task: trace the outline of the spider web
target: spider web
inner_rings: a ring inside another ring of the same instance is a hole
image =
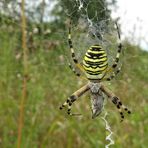
[[[116,19],[113,20],[110,16],[110,12],[107,8],[107,2],[105,5],[103,0],[102,1],[98,1],[97,4],[100,5],[100,10],[94,10],[90,12],[89,9],[91,9],[92,5],[94,4],[92,0],[71,0],[68,2],[73,4],[73,9],[71,10],[67,9],[64,5],[62,6],[64,10],[66,16],[67,16],[66,25],[67,31],[63,32],[62,39],[64,36],[64,44],[67,45],[67,49],[69,48],[67,41],[69,21],[70,19],[72,22],[72,29],[71,31],[73,44],[76,55],[81,63],[85,53],[89,47],[95,44],[98,44],[102,46],[106,51],[108,55],[109,65],[112,65],[117,49],[118,44],[117,40],[118,40],[117,32],[115,24]],[[70,49],[69,51],[68,49],[65,54],[67,59],[69,59],[71,54],[70,53]],[[61,33],[58,34],[61,35]]]
[[[105,49],[109,56],[109,64],[111,65],[113,61],[113,58],[115,54],[116,50],[118,44],[116,43],[117,37],[117,33],[115,28],[114,21],[106,14],[108,13],[107,9],[104,5],[104,0],[98,0],[98,4],[99,4],[101,9],[97,10],[91,11],[93,13],[90,13],[91,7],[93,3],[93,0],[68,0],[70,1],[68,2],[73,4],[73,8],[72,10],[68,10],[65,6],[62,6],[67,17],[67,29],[68,27],[68,23],[70,18],[72,21],[72,37],[73,43],[75,50],[76,55],[81,62],[82,60],[84,55],[87,50],[91,45],[95,44],[99,44]],[[68,34],[68,29],[64,31],[63,30],[58,33],[63,43],[64,44],[65,44],[67,48],[64,49],[67,49],[63,51],[64,55],[69,60],[71,56],[70,52],[68,49],[67,38]],[[16,59],[20,60],[21,54],[22,53],[17,52],[16,55]],[[18,28],[22,25],[14,22],[14,28]],[[20,37],[19,30],[17,33],[16,31],[16,36]],[[19,44],[13,46],[17,46],[18,50],[20,48]],[[101,13],[105,15],[105,17],[101,17]],[[108,121],[104,118],[105,124]],[[13,33],[13,28],[12,30],[10,33]],[[1,28],[4,30],[7,28]],[[59,63],[53,63],[56,65]],[[12,44],[10,41],[9,39],[10,44]],[[19,77],[18,73],[17,76]],[[6,26],[1,26],[4,27]]]
[[[118,38],[117,31],[115,25],[115,21],[117,21],[118,20],[114,20],[108,15],[105,13],[109,13],[107,9],[108,8],[104,6],[104,1],[98,1],[99,5],[103,8],[99,11],[94,10],[94,11],[90,16],[89,9],[90,9],[92,4],[92,0],[88,0],[86,3],[86,0],[74,0],[73,3],[73,10],[69,11],[66,7],[64,9],[68,19],[69,17],[72,21],[72,39],[74,48],[76,55],[80,62],[83,58],[85,53],[89,47],[95,44],[100,44],[106,51],[108,55],[109,61],[109,65],[112,65],[113,61],[115,57],[115,53],[117,52],[118,41],[117,43]],[[111,134],[107,135],[106,136],[106,141],[110,142],[104,146],[107,148],[109,148],[109,146],[114,144],[114,140],[112,139],[112,135],[113,133],[109,124],[106,118],[107,114],[108,115],[107,111],[104,116],[100,118],[104,121],[105,125],[105,129]],[[105,17],[100,18],[100,14],[103,14],[101,13],[105,14]],[[70,58],[70,52],[69,54],[68,58],[69,56]],[[79,15],[76,14],[78,13]],[[68,27],[68,22],[67,25]],[[67,43],[67,38],[66,41]]]

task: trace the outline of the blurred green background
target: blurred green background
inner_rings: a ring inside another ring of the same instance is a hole
[[[68,51],[67,38],[67,20],[69,12],[74,12],[70,16],[76,28],[79,18],[87,12],[79,11],[79,4],[74,1],[62,0],[54,1],[56,0],[46,1],[42,0],[36,4],[34,1],[26,1],[25,8],[27,23],[27,46],[28,50],[27,54],[28,58],[27,68],[28,70],[27,95],[25,99],[24,125],[22,131],[21,147],[24,148],[95,148],[104,148],[108,142],[105,139],[108,134],[106,131],[104,122],[101,118],[107,110],[108,114],[107,119],[113,133],[112,139],[116,142],[112,147],[117,148],[148,148],[148,93],[148,52],[143,50],[137,45],[132,45],[126,38],[123,42],[124,52],[122,55],[122,69],[120,74],[111,83],[105,82],[104,85],[111,89],[115,94],[121,98],[122,102],[128,106],[132,110],[132,114],[126,117],[123,123],[120,122],[120,116],[115,106],[106,98],[105,111],[97,119],[91,120],[91,114],[89,94],[86,94],[73,105],[73,112],[77,112],[82,114],[82,116],[74,117],[67,116],[66,111],[60,111],[59,107],[67,98],[71,94],[82,86],[87,82],[76,77],[70,69],[69,70],[67,59],[71,59]],[[0,12],[0,148],[13,148],[17,146],[18,134],[18,127],[19,109],[21,100],[23,79],[23,58],[21,22],[20,3],[14,0],[10,0],[0,2],[1,11]],[[96,13],[107,7],[106,1],[102,1],[100,6],[97,1],[93,1],[88,13],[90,18]],[[97,15],[100,20],[94,19],[93,21],[96,23],[110,17],[110,11],[106,10]],[[74,41],[80,42],[79,37],[81,33],[77,28],[77,32],[72,33],[78,37]],[[53,5],[49,19],[45,12]],[[116,5],[114,1],[109,5]],[[83,7],[87,6],[85,2]],[[87,32],[82,31],[84,35]]]

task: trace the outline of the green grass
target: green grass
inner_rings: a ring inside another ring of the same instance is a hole
[[[75,76],[69,69],[65,61],[61,64],[63,62],[61,58],[65,50],[63,46],[48,50],[38,49],[32,53],[29,53],[28,63],[29,77],[30,78],[27,85],[27,97],[25,107],[25,118],[22,136],[22,148],[70,148],[104,148],[106,135],[105,126],[103,120],[99,117],[94,120],[91,119],[91,115],[89,94],[85,95],[73,105],[73,112],[81,113],[84,116],[78,117],[68,117],[65,111],[60,111],[59,106],[64,102],[66,98],[79,88],[86,82],[75,77]],[[114,80],[110,83],[104,83],[120,97],[122,101],[132,109],[132,116],[127,115],[124,122],[120,123],[120,117],[115,106],[108,100],[106,102],[105,109],[109,114],[108,118],[111,128],[114,133],[113,138],[115,142],[114,148],[146,148],[148,144],[147,134],[148,132],[148,122],[147,118],[148,114],[148,108],[147,104],[148,98],[148,71],[147,67],[148,63],[148,53],[141,50],[137,47],[125,43],[125,51],[123,63],[123,68],[121,74]],[[22,58],[16,59],[17,55],[21,53],[21,49],[16,49],[16,47],[19,43],[17,39],[18,35],[14,34],[12,37],[9,33],[0,31],[0,36],[1,40],[0,47],[0,113],[0,148],[11,148],[16,147],[17,141],[17,134],[19,110],[19,106],[21,97],[22,83]]]

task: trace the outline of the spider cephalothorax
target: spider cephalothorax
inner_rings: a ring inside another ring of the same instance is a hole
[[[115,104],[119,111],[122,119],[122,121],[124,117],[123,110],[127,111],[127,113],[131,113],[128,109],[128,108],[123,105],[118,97],[108,89],[100,82],[105,81],[109,81],[115,77],[120,71],[120,67],[118,67],[119,59],[120,54],[122,49],[122,45],[121,42],[119,43],[117,52],[116,57],[112,65],[108,67],[108,60],[106,51],[100,46],[101,45],[96,44],[90,47],[85,54],[84,58],[83,59],[83,64],[81,65],[77,58],[76,58],[72,43],[71,36],[71,28],[70,26],[69,31],[68,41],[72,56],[72,58],[76,68],[77,68],[84,73],[85,73],[86,78],[88,81],[88,83],[78,90],[72,94],[60,108],[61,109],[63,109],[63,107],[68,106],[68,111],[66,112],[70,115],[75,115],[71,113],[71,107],[74,101],[75,101],[86,92],[90,91],[92,107],[92,118],[94,118],[100,114],[102,110],[104,101],[104,94],[108,96],[107,97],[111,99],[114,104]],[[69,66],[72,70],[77,76],[81,77],[81,74],[75,70],[75,69],[70,63]],[[120,36],[119,29],[117,24],[116,22],[117,31],[119,39],[120,40]],[[110,75],[110,76],[107,75],[111,74]]]

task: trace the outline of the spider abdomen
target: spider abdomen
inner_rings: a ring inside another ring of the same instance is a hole
[[[108,64],[106,52],[100,45],[93,45],[95,46],[91,46],[87,51],[84,57],[83,62],[83,67],[86,73],[87,78],[92,80],[101,79],[103,76],[108,66]]]

